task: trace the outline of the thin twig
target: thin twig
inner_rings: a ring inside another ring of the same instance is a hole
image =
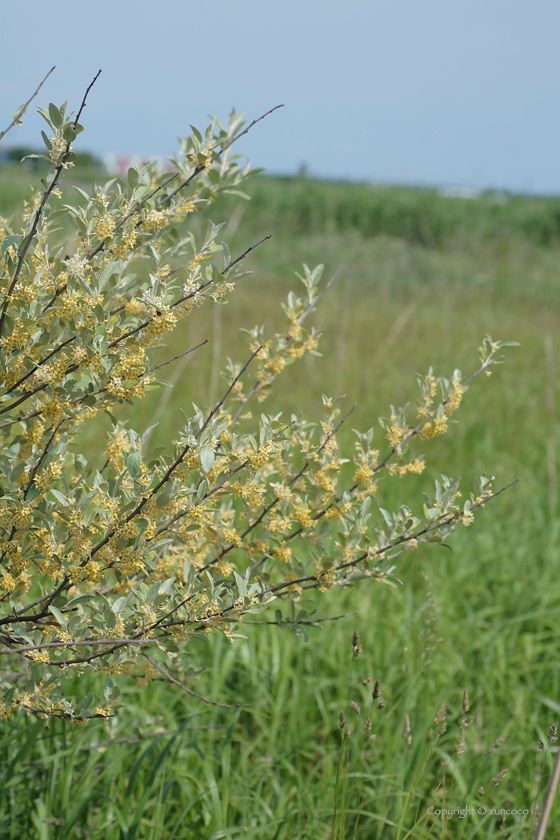
[[[196,346],[185,351],[166,361],[156,365],[149,370],[150,373],[156,370],[173,362],[182,357],[195,351],[195,350],[208,343],[208,339],[205,339]]]
[[[249,131],[259,122],[278,109],[285,106],[281,105],[277,105],[261,116],[253,121],[250,125],[233,138],[212,156],[211,161],[212,163],[219,157],[241,137]],[[163,199],[156,205],[156,210],[164,203],[175,196],[179,192],[187,186],[205,167],[200,166],[195,168],[194,172],[172,192]]]
[[[356,616],[358,612],[352,612],[347,614],[306,621],[297,621],[293,622],[287,621],[243,621],[244,626],[249,624],[256,625],[275,625],[284,628],[288,628],[302,625],[313,626],[328,621],[336,621],[346,617]]]
[[[150,664],[163,674],[166,680],[176,685],[192,696],[203,701],[204,703],[230,709],[235,708],[246,708],[249,704],[226,704],[210,700],[186,687],[185,685],[176,679],[160,666],[150,657],[146,654],[143,654]]]
[[[32,100],[36,97],[44,83],[55,69],[54,65],[43,79],[36,90],[23,106],[21,106],[16,112],[13,121],[4,131],[0,133],[0,142],[10,129],[14,127],[25,113]]]

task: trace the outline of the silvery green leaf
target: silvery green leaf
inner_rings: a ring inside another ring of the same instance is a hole
[[[58,608],[52,605],[49,605],[48,609],[56,619],[62,627],[66,628],[67,623],[65,618]]]
[[[172,578],[167,579],[160,585],[159,590],[159,594],[168,594],[172,591],[174,580],[175,582],[175,577],[170,577]]]
[[[133,479],[137,477],[140,471],[142,460],[141,454],[139,451],[135,451],[128,454],[126,461],[127,469],[130,475]]]
[[[115,614],[117,614],[123,611],[127,604],[127,600],[124,596],[119,598],[113,603],[111,608]]]
[[[205,447],[203,446],[200,451],[200,458],[202,467],[205,472],[209,472],[212,468],[214,464],[215,460],[215,455],[214,450],[210,447]]]
[[[51,487],[48,492],[58,502],[65,507],[69,505],[70,503],[66,496],[59,491]]]
[[[245,581],[238,573],[234,571],[234,575],[239,592],[242,597],[247,597],[247,587]]]
[[[112,695],[113,687],[113,682],[109,677],[104,681],[103,688],[103,692],[107,702],[111,699]]]

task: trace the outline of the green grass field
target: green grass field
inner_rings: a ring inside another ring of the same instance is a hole
[[[221,394],[219,372],[228,357],[244,360],[249,354],[240,328],[263,323],[269,335],[284,322],[279,303],[297,282],[293,271],[321,262],[336,280],[312,317],[323,331],[322,358],[311,357],[285,371],[274,398],[262,410],[318,416],[322,393],[346,396],[343,405],[358,404],[349,426],[376,429],[380,447],[384,441],[377,417],[417,396],[415,372],[475,371],[482,336],[520,341],[492,376],[474,381],[457,416],[459,422],[442,440],[417,448],[428,456],[428,474],[379,493],[383,507],[421,506],[420,490],[440,474],[464,477],[463,492],[483,470],[496,476],[495,487],[522,480],[482,510],[473,525],[451,537],[453,552],[437,547],[406,553],[397,560],[401,585],[394,589],[366,581],[358,589],[316,596],[317,618],[356,613],[308,630],[306,639],[275,627],[246,625],[247,639],[231,647],[222,637],[192,644],[193,691],[224,704],[248,704],[241,710],[209,705],[158,682],[141,692],[123,681],[124,703],[116,718],[80,729],[21,718],[1,724],[0,838],[132,840],[247,838],[274,840],[478,838],[523,838],[530,835],[528,817],[493,815],[490,809],[531,810],[540,805],[555,754],[537,749],[551,724],[560,720],[560,603],[557,466],[558,412],[555,402],[560,278],[559,201],[515,198],[502,203],[489,196],[467,202],[421,191],[259,178],[248,189],[255,199],[247,205],[231,200],[222,212],[233,256],[270,232],[274,236],[246,260],[254,274],[241,281],[228,306],[201,310],[181,325],[159,357],[164,360],[208,337],[209,344],[166,370],[176,388],[153,391],[133,412],[131,424],[140,429],[158,421],[152,444],[165,446],[181,423],[179,408],[209,404]],[[386,707],[373,712],[374,740],[359,751],[361,721],[348,704],[353,699],[369,715],[371,687],[360,684],[365,676],[380,680]],[[11,169],[0,170],[0,215],[12,214],[32,173],[23,179]],[[429,808],[487,808],[487,813],[436,821],[426,813]],[[466,687],[474,720],[467,729],[464,755],[455,754]],[[447,732],[434,744],[427,734],[442,702],[447,705]],[[340,752],[339,709],[346,710],[353,733]],[[101,426],[84,441],[94,462],[105,432]],[[364,654],[352,660],[352,631],[360,630]],[[550,838],[559,833],[560,815],[554,808]],[[402,737],[405,714],[409,714],[411,743]],[[491,780],[507,767],[507,776],[494,788]],[[345,431],[342,446],[352,447],[351,430]],[[491,748],[503,735],[508,738],[490,755]],[[339,827],[333,836],[335,807]]]

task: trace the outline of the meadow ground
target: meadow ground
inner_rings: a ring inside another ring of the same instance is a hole
[[[398,558],[396,589],[365,580],[357,589],[330,592],[313,600],[319,618],[353,612],[353,616],[309,628],[305,638],[278,627],[246,625],[246,640],[231,646],[221,636],[192,644],[193,690],[218,702],[248,704],[234,710],[211,706],[157,682],[141,693],[123,682],[123,706],[114,719],[79,729],[22,718],[2,723],[0,738],[2,756],[0,837],[74,838],[289,838],[330,839],[336,807],[339,838],[524,838],[531,816],[493,815],[492,809],[531,810],[542,797],[555,752],[538,750],[550,725],[560,720],[560,602],[557,465],[558,427],[555,392],[560,271],[557,202],[488,197],[468,202],[421,192],[259,178],[249,189],[255,200],[247,206],[233,201],[222,211],[232,255],[269,233],[275,235],[246,260],[255,274],[242,280],[228,305],[201,310],[182,324],[159,358],[164,360],[208,337],[210,343],[167,370],[175,388],[154,390],[133,412],[132,425],[140,429],[157,422],[152,445],[166,445],[180,424],[180,406],[209,405],[221,392],[220,371],[227,357],[246,359],[248,342],[238,329],[264,323],[268,336],[283,326],[280,302],[298,281],[293,272],[320,262],[337,278],[312,318],[323,333],[321,358],[310,357],[282,374],[275,397],[262,410],[320,416],[321,394],[346,395],[343,406],[358,402],[350,427],[375,427],[381,449],[384,440],[377,418],[418,396],[414,373],[475,371],[482,336],[520,341],[490,377],[475,379],[447,436],[419,447],[429,464],[425,476],[379,491],[382,507],[421,506],[421,491],[441,473],[462,477],[464,494],[481,471],[495,475],[496,489],[518,477],[522,480],[479,512],[473,525],[450,538],[453,551],[434,546]],[[367,718],[371,688],[361,686],[364,676],[380,680],[385,707],[373,713],[374,740],[359,750],[361,723],[348,701],[358,702]],[[25,190],[25,179],[6,169],[0,172],[0,214],[9,215]],[[457,756],[464,688],[468,688],[472,716],[462,756]],[[435,743],[427,736],[442,702],[447,705],[447,730]],[[353,733],[340,752],[339,709],[347,710]],[[475,813],[435,821],[429,809],[473,808]],[[104,427],[86,440],[92,459],[103,445]],[[360,631],[364,655],[352,660],[353,628]],[[353,446],[349,428],[342,435],[342,449]],[[560,827],[557,809],[550,837]]]

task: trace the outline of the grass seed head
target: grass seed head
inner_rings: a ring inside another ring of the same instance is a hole
[[[362,654],[362,648],[360,644],[360,638],[358,630],[354,630],[352,641],[353,653],[354,658]]]
[[[446,719],[446,707],[444,703],[442,703],[438,710],[436,717],[434,718],[434,722],[436,726],[440,726],[441,724],[445,723]]]
[[[404,717],[403,729],[401,734],[403,739],[407,740],[410,734],[411,727],[410,726],[410,720],[407,712]]]
[[[492,755],[497,752],[500,747],[507,739],[509,735],[505,734],[507,735],[500,736],[496,741],[494,745],[488,750],[487,755]]]
[[[380,680],[376,680],[374,684],[374,688],[372,694],[372,699],[375,701],[381,694],[380,684]]]
[[[505,769],[499,772],[492,780],[492,785],[493,787],[497,787],[503,779],[508,772],[508,768],[505,768]]]

